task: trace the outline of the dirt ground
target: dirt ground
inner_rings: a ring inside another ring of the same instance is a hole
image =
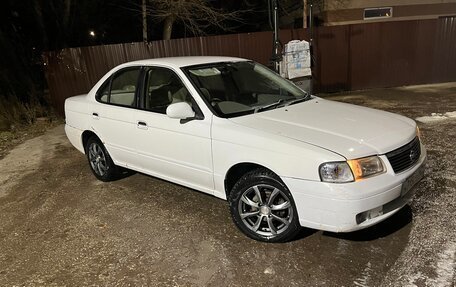
[[[63,120],[53,117],[47,118],[40,118],[36,120],[36,122],[31,125],[24,125],[14,126],[13,124],[14,130],[2,130],[0,126],[0,160],[13,148],[27,140],[41,135],[51,128],[63,123]]]
[[[296,240],[283,244],[267,244],[254,241],[241,234],[232,223],[226,202],[192,190],[141,174],[135,174],[112,183],[98,182],[91,173],[85,157],[70,145],[61,126],[52,129],[43,135],[26,141],[12,149],[0,162],[0,286],[262,286],[454,286],[456,282],[456,167],[455,158],[456,118],[443,117],[439,120],[419,124],[428,153],[428,161],[425,179],[417,186],[413,202],[391,218],[376,226],[355,233],[339,234],[304,229]],[[332,99],[392,111],[412,118],[456,111],[456,84],[435,85],[366,91],[323,96]]]

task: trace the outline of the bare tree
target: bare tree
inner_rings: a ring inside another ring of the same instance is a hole
[[[47,50],[48,48],[48,37],[45,24],[45,20],[44,19],[42,3],[41,4],[39,0],[34,0],[33,3],[33,9],[36,20],[37,25],[39,29],[41,36],[43,48],[43,50]]]
[[[224,30],[229,30],[230,27],[225,24],[229,21],[238,22],[242,22],[241,15],[246,11],[231,11],[229,12],[217,9],[210,5],[209,0],[149,0],[149,4],[147,8],[147,14],[153,18],[164,22],[163,35],[163,39],[167,40],[171,38],[173,27],[176,22],[182,23],[189,31],[195,35],[204,35],[208,28],[212,26]]]
[[[146,42],[148,41],[148,34],[147,17],[147,9],[146,0],[142,0],[141,8],[142,12],[142,16],[143,32],[143,41]]]
[[[309,12],[308,11],[308,0],[303,0],[303,28],[307,28],[308,27],[307,22],[307,17]]]
[[[70,30],[70,26],[72,7],[72,1],[70,0],[64,0],[63,3],[63,12],[62,19],[63,17],[62,23],[63,21],[63,27],[64,31],[68,31]]]

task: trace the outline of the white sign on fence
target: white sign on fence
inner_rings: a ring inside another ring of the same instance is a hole
[[[283,60],[281,63],[281,76],[286,78],[291,79],[302,77],[311,76],[311,62],[310,49],[309,42],[305,41],[296,40],[292,40],[285,45],[284,50],[284,55]]]

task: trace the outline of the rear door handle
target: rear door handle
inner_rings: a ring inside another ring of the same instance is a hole
[[[99,119],[99,114],[95,112],[94,113],[93,111],[92,116],[94,119]]]
[[[147,123],[143,121],[137,121],[137,126],[140,130],[141,129],[147,130],[148,128]]]

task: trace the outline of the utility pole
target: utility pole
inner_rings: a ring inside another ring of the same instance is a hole
[[[311,61],[311,76],[309,88],[309,93],[313,95],[314,89],[313,82],[314,74],[314,70],[316,63],[316,57],[314,53],[315,48],[314,47],[314,31],[313,10],[313,4],[312,2],[310,3],[309,12],[310,13],[309,18],[310,38],[309,45]]]
[[[313,42],[314,34],[313,11],[314,8],[312,3],[311,2],[309,9],[309,14],[310,12],[309,19],[310,36],[310,40],[311,44]]]
[[[269,18],[271,27],[273,30],[273,49],[272,54],[271,61],[273,65],[274,69],[278,74],[279,71],[279,63],[281,62],[282,58],[280,49],[281,43],[279,39],[278,6],[278,0],[269,0]]]
[[[147,24],[147,9],[146,0],[142,0],[142,19],[143,29],[142,33],[143,37],[143,42],[146,43],[148,42]]]

